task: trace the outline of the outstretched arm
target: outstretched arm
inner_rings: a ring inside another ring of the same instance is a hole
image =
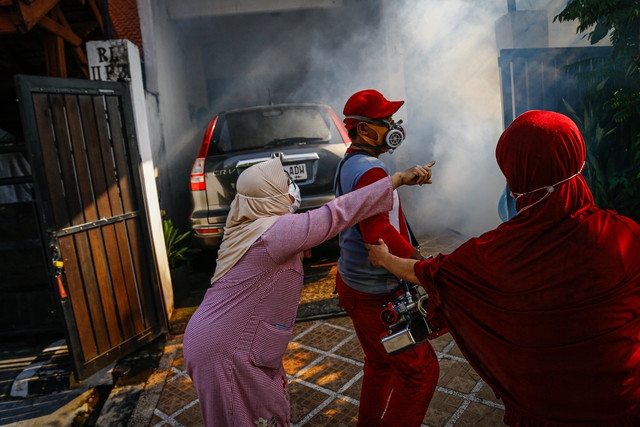
[[[402,172],[395,173],[393,177],[388,177],[361,189],[351,192],[339,197],[319,208],[299,214],[282,216],[265,234],[269,241],[268,246],[270,252],[277,262],[285,259],[292,254],[311,248],[333,237],[343,230],[359,222],[369,216],[390,210],[393,204],[392,190],[401,185],[420,185],[431,182],[431,172],[429,164],[413,167]]]

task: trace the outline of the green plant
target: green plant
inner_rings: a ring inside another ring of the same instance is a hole
[[[600,152],[610,138],[608,138],[615,130],[615,128],[608,130],[602,127],[598,108],[589,102],[584,102],[578,110],[563,99],[565,107],[579,128],[585,140],[587,152],[586,153],[586,169],[584,175],[592,191],[597,206],[605,208],[612,208],[613,205],[609,198],[606,171],[601,163]]]
[[[640,23],[640,1],[636,0],[569,0],[566,6],[558,15],[554,17],[554,21],[565,22],[577,20],[578,24],[576,32],[585,34],[591,44],[595,44],[608,35],[617,55],[625,59],[630,58],[640,67],[640,57],[638,24]]]
[[[569,0],[566,7],[553,19],[561,22],[578,21],[577,33],[583,33],[593,45],[608,35],[613,47],[613,54],[605,58],[591,58],[588,63],[584,62],[567,65],[566,70],[575,73],[579,84],[586,88],[586,96],[573,105],[564,100],[565,106],[583,134],[587,147],[587,170],[585,175],[594,195],[598,206],[615,210],[640,222],[640,32],[640,0]]]
[[[187,259],[185,255],[191,249],[187,241],[185,241],[190,234],[190,232],[186,232],[181,234],[179,232],[170,219],[163,219],[163,231],[170,268],[174,268],[182,262],[186,261]]]

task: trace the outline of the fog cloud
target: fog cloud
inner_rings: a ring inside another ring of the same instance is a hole
[[[402,189],[404,210],[415,231],[421,233],[444,228],[451,228],[469,236],[478,235],[498,225],[497,203],[506,183],[495,161],[495,146],[503,129],[500,84],[495,26],[496,20],[507,13],[506,0],[477,1],[473,0],[387,0],[382,2],[360,1],[344,1],[342,7],[314,10],[220,18],[206,26],[211,41],[202,48],[209,85],[208,89],[212,111],[268,102],[269,92],[274,102],[321,102],[330,105],[340,116],[346,99],[355,91],[372,88],[378,89],[389,99],[407,101],[395,118],[404,120],[408,139],[394,154],[380,156],[393,169],[401,169],[435,159],[433,184],[419,189]],[[549,20],[549,43],[551,47],[587,45],[587,41],[574,34],[576,25],[550,22],[566,5],[566,0],[521,0],[516,3],[518,10],[545,10]]]

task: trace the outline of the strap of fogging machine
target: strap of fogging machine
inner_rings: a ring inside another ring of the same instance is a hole
[[[421,246],[413,232],[411,228],[403,211],[402,214],[410,237],[410,241],[411,245],[419,250]]]

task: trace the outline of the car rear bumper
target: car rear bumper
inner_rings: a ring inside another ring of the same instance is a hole
[[[191,228],[193,228],[194,235],[196,238],[196,244],[200,246],[207,247],[219,247],[224,233],[224,223],[219,224],[195,225]]]

